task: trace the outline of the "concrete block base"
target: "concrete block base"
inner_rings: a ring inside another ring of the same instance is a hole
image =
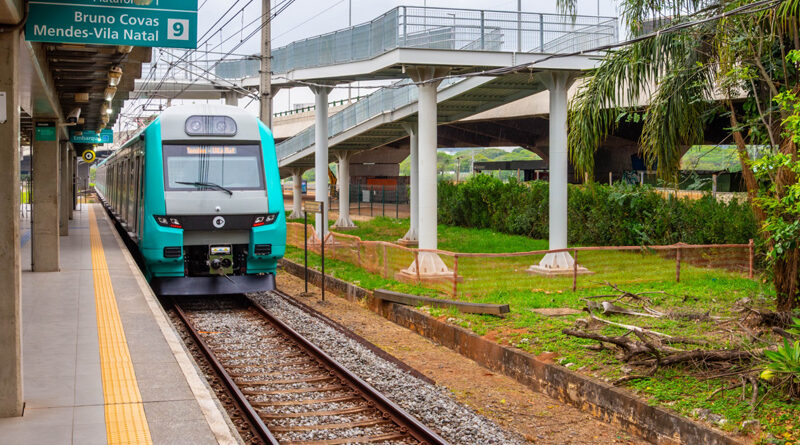
[[[402,238],[397,240],[397,244],[398,244],[405,247],[416,247],[419,245],[419,241],[416,239],[408,239]]]
[[[396,274],[397,279],[410,280],[417,280],[417,278],[424,282],[438,281],[441,280],[452,281],[454,277],[453,271],[449,270],[447,266],[441,259],[438,254],[430,252],[420,252],[417,259],[406,269],[402,270]]]
[[[539,264],[530,266],[527,270],[528,273],[544,276],[570,276],[575,274],[575,261],[568,252],[547,253]],[[579,275],[591,274],[594,273],[583,267],[578,264],[577,271]]]

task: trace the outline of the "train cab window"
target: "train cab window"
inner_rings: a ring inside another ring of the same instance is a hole
[[[201,146],[173,145],[165,145],[163,149],[164,156],[165,186],[168,191],[204,190],[201,184],[211,184],[230,190],[264,190],[264,172],[261,146],[257,145],[205,145]]]

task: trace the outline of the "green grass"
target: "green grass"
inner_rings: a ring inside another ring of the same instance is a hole
[[[551,307],[581,309],[586,305],[582,298],[613,292],[603,283],[607,280],[630,292],[660,291],[665,293],[651,295],[654,308],[664,311],[688,311],[734,317],[734,302],[746,297],[771,304],[773,292],[769,286],[734,272],[682,265],[680,283],[675,282],[675,260],[652,254],[613,252],[580,252],[579,262],[595,274],[578,278],[578,292],[571,292],[572,278],[545,278],[525,273],[524,269],[539,259],[531,257],[513,258],[500,261],[459,258],[459,299],[471,302],[509,304],[512,312],[503,318],[472,314],[463,314],[453,309],[421,308],[429,313],[505,345],[513,346],[537,355],[546,352],[555,353],[557,362],[583,374],[607,381],[613,381],[624,375],[621,368],[624,364],[611,351],[589,352],[584,346],[595,343],[564,335],[561,330],[573,326],[585,313],[561,317],[549,317],[533,313],[531,309]],[[733,392],[724,393],[710,400],[708,396],[716,389],[735,382],[724,378],[702,379],[702,369],[678,366],[658,370],[652,378],[630,381],[624,385],[654,405],[666,407],[688,416],[697,408],[706,408],[726,418],[723,429],[736,430],[741,422],[750,418],[750,406]],[[508,252],[547,249],[546,241],[496,233],[491,231],[439,226],[439,249],[461,252]],[[394,280],[394,272],[410,261],[410,256],[390,259],[388,278],[368,272],[344,260],[326,260],[326,271],[339,278],[371,290],[383,288],[416,294],[451,298],[452,283],[415,285]],[[718,322],[665,319],[605,315],[607,319],[626,324],[633,324],[668,334],[707,340],[716,348],[733,346],[729,330],[736,325],[720,326]],[[754,417],[761,422],[765,433],[779,439],[773,443],[788,443],[800,439],[795,431],[800,431],[800,416],[796,416],[798,405],[783,400],[774,390],[761,404]],[[396,241],[408,230],[408,221],[377,218],[369,222],[358,222],[359,228],[345,232],[368,240]],[[287,247],[287,258],[302,263],[303,249]],[[608,335],[621,335],[626,331],[607,325],[599,330]],[[319,269],[319,256],[310,252],[310,266]],[[364,256],[363,261],[375,261],[383,275],[383,260]],[[452,259],[443,258],[452,269]],[[647,370],[637,369],[633,373],[643,373]],[[744,339],[733,337],[736,343]]]
[[[504,234],[485,229],[472,229],[443,225],[438,225],[439,249],[448,251],[482,253],[498,253],[543,250],[547,249],[547,241],[518,236]],[[365,240],[373,240],[394,242],[403,237],[409,228],[409,220],[384,217],[377,217],[370,221],[357,223],[357,228],[341,232],[351,235],[360,237]]]

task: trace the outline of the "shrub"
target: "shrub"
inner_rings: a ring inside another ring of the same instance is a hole
[[[757,226],[750,204],[733,201],[729,203],[718,202],[710,196],[695,200],[664,197],[651,188],[617,184],[613,186],[591,184],[584,186],[569,185],[568,215],[569,219],[568,239],[572,245],[654,245],[678,243],[704,244],[745,243],[757,237]],[[539,181],[523,183],[513,178],[506,183],[488,175],[478,175],[463,184],[439,183],[439,222],[450,225],[479,228],[489,228],[501,232],[528,236],[539,239],[546,239],[548,235],[548,183]]]

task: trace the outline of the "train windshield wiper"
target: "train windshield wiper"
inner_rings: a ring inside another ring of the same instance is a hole
[[[231,190],[217,184],[209,182],[182,182],[178,181],[177,184],[185,185],[189,185],[197,187],[207,187],[215,189],[221,191],[225,192],[232,196],[233,192]]]

